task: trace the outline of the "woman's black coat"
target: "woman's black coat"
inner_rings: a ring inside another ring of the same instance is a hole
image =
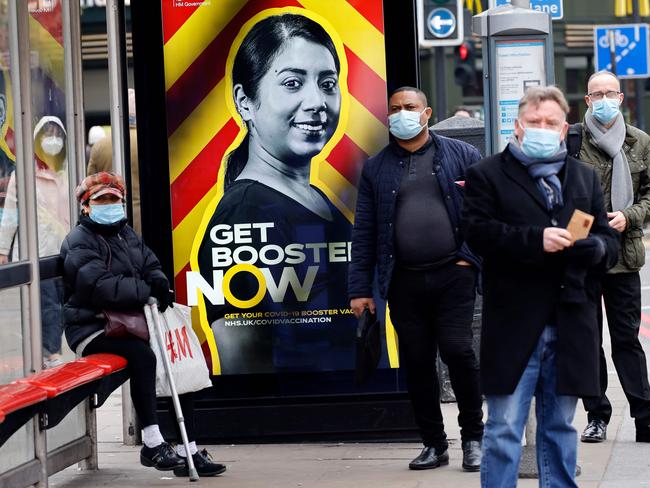
[[[540,190],[523,165],[507,149],[501,153],[481,161],[469,168],[466,179],[463,224],[467,242],[473,250],[483,257],[483,288],[484,292],[481,346],[481,383],[484,394],[512,394],[545,326],[554,323],[558,328],[557,359],[557,393],[566,395],[591,396],[599,394],[599,339],[597,310],[600,305],[600,275],[616,263],[619,235],[608,224],[600,183],[593,168],[569,156],[561,173],[564,207],[554,214],[548,211]],[[591,232],[605,240],[606,257],[599,267],[591,269],[585,281],[585,289],[588,299],[583,303],[565,303],[560,300],[568,257],[566,252],[548,253],[543,251],[543,232],[546,227],[566,227],[576,208],[595,216]]]
[[[94,332],[104,328],[105,320],[100,316],[103,310],[133,311],[142,309],[151,293],[150,283],[155,280],[166,279],[158,259],[135,232],[124,220],[112,225],[99,225],[86,216],[82,216],[78,224],[68,235],[62,244],[61,253],[65,291],[64,317],[66,340],[73,351],[80,342]],[[109,246],[110,248],[110,269],[109,265]]]

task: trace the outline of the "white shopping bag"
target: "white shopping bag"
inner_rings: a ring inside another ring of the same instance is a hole
[[[197,391],[212,386],[208,370],[199,341],[192,328],[191,308],[174,302],[173,307],[168,307],[165,312],[159,314],[161,330],[165,347],[165,351],[160,351],[156,336],[155,326],[151,321],[147,321],[150,337],[150,346],[154,352],[157,360],[156,375],[156,396],[161,397],[171,396],[171,391],[163,363],[162,354],[167,354],[178,394]]]

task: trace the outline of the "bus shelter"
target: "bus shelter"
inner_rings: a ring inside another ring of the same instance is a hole
[[[129,219],[140,220],[143,239],[156,253],[175,288],[177,302],[193,305],[193,320],[214,384],[197,398],[197,432],[212,442],[307,439],[413,438],[415,430],[399,367],[396,337],[382,303],[382,361],[374,378],[362,387],[353,383],[355,327],[345,291],[356,196],[363,162],[387,143],[387,93],[402,85],[419,86],[415,3],[386,0],[263,0],[130,2],[131,34],[126,30],[124,0],[106,1],[109,93],[113,170],[124,175],[129,189]],[[79,3],[74,0],[0,0],[0,195],[0,295],[2,322],[0,329],[0,383],[5,384],[42,370],[51,360],[73,361],[75,354],[56,343],[61,331],[51,330],[47,312],[62,305],[60,243],[78,217],[74,188],[87,172]],[[78,461],[97,467],[94,411],[87,399],[71,411],[54,429],[44,430],[36,417],[22,427],[0,448],[0,480],[16,486],[47,485],[47,476]],[[262,149],[286,164],[307,160],[307,193],[287,200],[288,188],[266,182],[259,199],[237,196],[238,176],[247,169],[247,143],[253,130],[278,147]],[[127,42],[132,48],[137,117],[130,121],[127,98]],[[268,36],[294,28],[294,41],[273,50]],[[136,424],[125,407],[125,442],[135,440]],[[264,74],[280,71],[284,76],[269,97]],[[63,139],[63,147],[52,157],[42,140],[45,136]],[[267,70],[257,74],[258,93],[251,89],[250,58]],[[297,119],[298,103],[314,117]],[[44,126],[58,126],[55,136],[40,133]],[[132,160],[130,146],[137,143],[138,161]],[[44,180],[55,189],[47,201]],[[172,337],[168,348],[182,353]]]

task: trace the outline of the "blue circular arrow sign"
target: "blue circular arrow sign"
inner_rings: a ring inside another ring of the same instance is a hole
[[[455,14],[450,10],[446,8],[436,8],[429,13],[427,20],[427,25],[428,29],[432,35],[438,38],[448,38],[454,31],[457,23]]]

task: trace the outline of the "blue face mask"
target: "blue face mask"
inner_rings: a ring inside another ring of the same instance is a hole
[[[125,218],[125,213],[123,204],[119,203],[102,205],[93,205],[91,202],[90,207],[91,211],[89,216],[91,220],[99,224],[107,225],[115,223]]]
[[[591,110],[594,117],[603,124],[607,124],[613,120],[620,112],[619,103],[619,99],[617,98],[612,99],[608,98],[602,98],[604,99],[593,102],[591,106]]]
[[[392,114],[388,117],[389,123],[389,131],[397,138],[403,140],[409,140],[415,138],[422,130],[426,126],[420,124],[420,117],[424,110],[421,112],[416,112],[405,110],[401,110],[400,112]]]
[[[555,130],[536,128],[524,128],[524,136],[521,145],[522,151],[528,156],[532,158],[545,159],[551,157],[559,151],[561,142],[560,139],[561,133]]]

